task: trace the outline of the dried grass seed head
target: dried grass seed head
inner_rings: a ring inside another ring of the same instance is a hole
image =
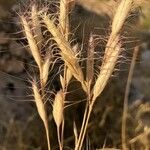
[[[24,16],[21,16],[21,19],[22,25],[25,31],[25,35],[28,41],[29,46],[32,54],[39,68],[41,69],[42,64],[42,60],[41,55],[39,51],[38,47],[33,35],[31,30],[29,24]]]
[[[119,5],[116,11],[115,15],[113,19],[112,26],[112,34],[115,35],[116,35],[120,32],[123,25],[133,5],[133,0],[122,0]]]
[[[41,23],[39,17],[38,10],[37,9],[37,5],[33,4],[32,6],[31,15],[32,21],[32,25],[34,29],[33,30],[34,35],[36,36],[35,39],[37,43],[39,50],[41,50],[42,46],[43,37],[41,29]]]
[[[49,73],[49,69],[51,64],[51,57],[50,56],[46,58],[43,64],[42,69],[43,73],[42,74],[43,77],[42,78],[43,85],[45,86],[47,82]]]
[[[61,51],[60,53],[63,59],[67,66],[70,70],[72,74],[78,81],[83,82],[84,79],[82,71],[80,65],[79,67],[78,58],[77,60],[76,55],[72,48],[69,44],[68,42],[55,25],[53,20],[51,20],[47,15],[43,15],[45,16],[42,16],[43,20],[46,25],[46,26],[49,31],[53,36],[53,38],[56,42]]]
[[[60,28],[62,33],[66,34],[67,37],[68,34],[68,30],[69,26],[67,25],[69,25],[68,18],[68,0],[60,0],[60,9],[59,20]]]
[[[116,11],[115,15],[113,19],[112,26],[112,30],[106,46],[103,62],[102,64],[100,73],[97,79],[93,89],[93,101],[97,100],[96,99],[101,93],[105,87],[108,81],[108,80],[112,74],[113,71],[119,56],[121,49],[121,43],[119,42],[120,36],[120,32],[123,26],[125,21],[129,14],[132,8],[133,4],[133,0],[122,0],[119,5]]]
[[[112,47],[113,51],[112,52],[110,56],[109,54],[109,58],[107,55],[107,58],[103,64],[102,64],[100,73],[93,88],[93,101],[97,100],[96,99],[101,93],[104,89],[109,79],[112,74],[112,73],[114,70],[114,68],[118,59],[118,57],[120,53],[121,49],[121,45],[120,43],[116,43],[115,47]]]
[[[41,96],[39,92],[39,90],[35,81],[32,82],[32,87],[35,101],[38,112],[40,116],[44,123],[46,123],[47,119],[47,114],[46,113],[44,104]]]
[[[57,92],[54,100],[53,107],[53,114],[54,120],[58,128],[60,126],[63,120],[63,116],[64,106],[64,94],[62,90],[61,90]]]

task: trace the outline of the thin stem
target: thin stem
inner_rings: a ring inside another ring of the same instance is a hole
[[[57,127],[57,134],[59,146],[59,149],[62,150],[61,139],[60,138],[59,127]]]
[[[86,119],[85,124],[83,130],[82,136],[81,139],[78,150],[81,150],[83,144],[84,138],[85,140],[85,135],[87,130],[88,124],[92,110],[93,106],[92,103],[89,107],[89,109]]]
[[[84,127],[86,120],[87,117],[86,117],[88,113],[88,102],[87,102],[85,110],[83,119],[81,128],[79,136],[77,143],[76,147],[75,145],[75,150],[78,150],[78,148],[80,144],[82,136],[82,135],[84,128]]]
[[[48,150],[51,150],[50,145],[50,140],[49,133],[48,122],[44,122],[45,129],[46,133],[47,140]]]
[[[62,148],[63,150],[63,145],[64,133],[64,128],[65,122],[63,117],[62,125],[61,134],[61,142]]]
[[[133,55],[130,67],[127,81],[125,93],[124,100],[123,114],[122,119],[122,149],[124,150],[128,150],[126,140],[126,124],[127,120],[128,106],[128,98],[130,90],[131,83],[132,79],[135,66],[137,56],[139,49],[138,47],[135,47],[133,54]]]
[[[90,108],[91,110],[91,103],[93,105],[91,100],[90,85],[89,83],[87,94],[87,101],[85,110],[83,119],[81,128],[79,136],[77,143],[75,147],[75,150],[77,150],[81,148],[83,144],[83,142],[85,135],[89,119],[91,112]],[[90,110],[90,115],[89,113]]]

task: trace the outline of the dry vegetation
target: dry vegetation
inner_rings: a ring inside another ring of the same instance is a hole
[[[41,4],[37,1],[31,1],[29,8],[21,8],[21,12],[17,12],[20,21],[18,26],[22,29],[21,32],[25,39],[25,47],[34,60],[30,69],[30,81],[29,85],[32,91],[32,95],[41,121],[36,121],[38,125],[44,123],[40,126],[41,131],[37,129],[28,128],[36,137],[37,131],[47,138],[40,138],[33,145],[38,143],[40,149],[61,149],[75,149],[75,150],[100,148],[110,150],[107,147],[117,148],[125,150],[129,149],[134,150],[149,150],[150,146],[149,140],[150,130],[149,125],[145,124],[144,114],[149,113],[150,106],[148,104],[134,105],[130,110],[131,116],[128,112],[128,99],[131,86],[131,82],[138,51],[138,47],[134,47],[136,42],[132,44],[133,54],[124,98],[124,92],[119,93],[117,88],[113,87],[113,81],[108,82],[115,73],[119,64],[120,66],[120,71],[124,65],[120,65],[127,58],[123,59],[121,57],[129,57],[123,53],[128,51],[128,41],[126,35],[132,36],[128,32],[132,33],[128,26],[135,23],[136,19],[129,16],[137,16],[138,8],[144,1],[128,0],[123,0],[112,3],[116,6],[111,14],[107,13],[110,25],[103,33],[107,33],[106,37],[104,36],[95,34],[94,31],[90,31],[90,34],[84,35],[85,41],[82,39],[82,44],[77,38],[72,29],[72,15],[75,5],[75,0],[68,0],[52,1]],[[20,139],[21,143],[19,149],[35,149],[31,147],[25,146],[22,139]],[[117,101],[119,94],[124,101],[124,108],[123,102]],[[30,124],[34,126],[34,120],[31,116]],[[108,87],[112,88],[111,92],[107,93]],[[5,144],[2,144],[2,150],[5,149]],[[134,20],[132,23],[129,22],[130,18]],[[112,96],[115,92],[117,93],[115,97]],[[108,101],[103,102],[103,97]],[[138,112],[135,112],[136,107],[138,107]],[[136,120],[133,119],[136,113]],[[47,147],[44,145],[47,140]],[[116,102],[111,100],[116,98]],[[84,2],[78,1],[79,4]],[[104,9],[103,13],[108,9]],[[96,11],[97,15],[100,12]],[[115,86],[118,86],[116,82]]]

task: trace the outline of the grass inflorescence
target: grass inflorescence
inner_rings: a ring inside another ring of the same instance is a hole
[[[56,132],[60,150],[65,149],[64,145],[65,137],[65,123],[67,114],[65,112],[67,106],[73,107],[77,102],[80,106],[81,101],[75,100],[77,101],[68,100],[72,104],[67,104],[68,97],[67,93],[71,94],[68,87],[76,81],[80,83],[80,87],[85,96],[82,119],[81,126],[77,128],[75,120],[70,118],[70,121],[72,121],[75,140],[74,150],[80,150],[85,146],[84,142],[87,136],[87,131],[89,127],[89,121],[94,108],[94,104],[99,100],[98,98],[103,92],[115,70],[124,49],[124,45],[123,36],[128,17],[138,5],[135,0],[121,0],[120,2],[116,2],[117,7],[114,11],[114,17],[112,15],[108,38],[105,40],[105,44],[103,52],[101,50],[97,51],[97,44],[105,39],[98,38],[91,32],[88,38],[89,40],[84,53],[87,56],[81,57],[82,49],[77,43],[73,42],[70,29],[70,12],[74,6],[75,0],[61,0],[58,2],[51,1],[49,6],[47,1],[46,6],[38,5],[38,1],[32,2],[30,8],[28,8],[26,12],[19,15],[23,32],[29,47],[29,51],[33,57],[38,69],[38,75],[35,74],[36,78],[39,82],[32,80],[32,87],[34,98],[38,113],[44,125],[47,137],[48,149],[53,149],[50,138],[54,136],[50,134],[54,132],[49,131],[52,121],[49,122],[48,117],[52,113],[57,130]],[[48,86],[52,79],[50,75],[52,70],[56,67],[57,75],[60,85],[59,90],[49,89]],[[52,111],[48,112],[47,97],[48,93],[53,93],[51,97]],[[95,55],[98,53],[102,53],[101,57],[101,63],[96,63]],[[128,145],[125,138],[122,140],[123,150],[127,149]],[[50,8],[53,3],[54,7],[54,10]]]

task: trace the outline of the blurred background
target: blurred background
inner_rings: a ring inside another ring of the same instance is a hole
[[[129,18],[129,30],[127,26],[128,33],[124,34],[128,37],[128,42],[125,46],[126,50],[125,56],[128,58],[119,67],[119,71],[113,76],[115,76],[108,85],[101,98],[102,99],[95,107],[90,124],[89,134],[91,139],[91,144],[93,148],[101,148],[104,144],[108,147],[112,147],[117,148],[121,147],[121,122],[123,103],[128,71],[133,51],[135,45],[139,45],[139,52],[130,91],[129,100],[129,108],[128,127],[127,131],[129,140],[132,144],[131,145],[137,150],[144,150],[146,145],[150,145],[150,135],[138,139],[133,142],[132,139],[143,133],[148,128],[150,128],[150,2],[147,1],[138,9],[136,13]],[[18,11],[20,7],[20,3],[16,0],[0,0],[0,150],[46,150],[46,142],[45,135],[42,123],[39,118],[33,103],[28,100],[32,100],[30,87],[28,83],[29,75],[28,73],[31,68],[32,58],[31,56],[23,45],[23,41],[17,32],[20,31],[19,22],[16,10]],[[72,12],[70,16],[72,25],[70,30],[76,29],[75,36],[80,44],[84,35],[85,40],[87,40],[90,32],[94,32],[96,34],[100,34],[102,37],[109,34],[110,17],[112,18],[114,11],[112,6],[115,6],[117,2],[113,0],[78,0],[76,4],[72,9]],[[69,134],[65,142],[71,145],[72,141]],[[57,150],[57,142],[55,139],[53,142]]]

